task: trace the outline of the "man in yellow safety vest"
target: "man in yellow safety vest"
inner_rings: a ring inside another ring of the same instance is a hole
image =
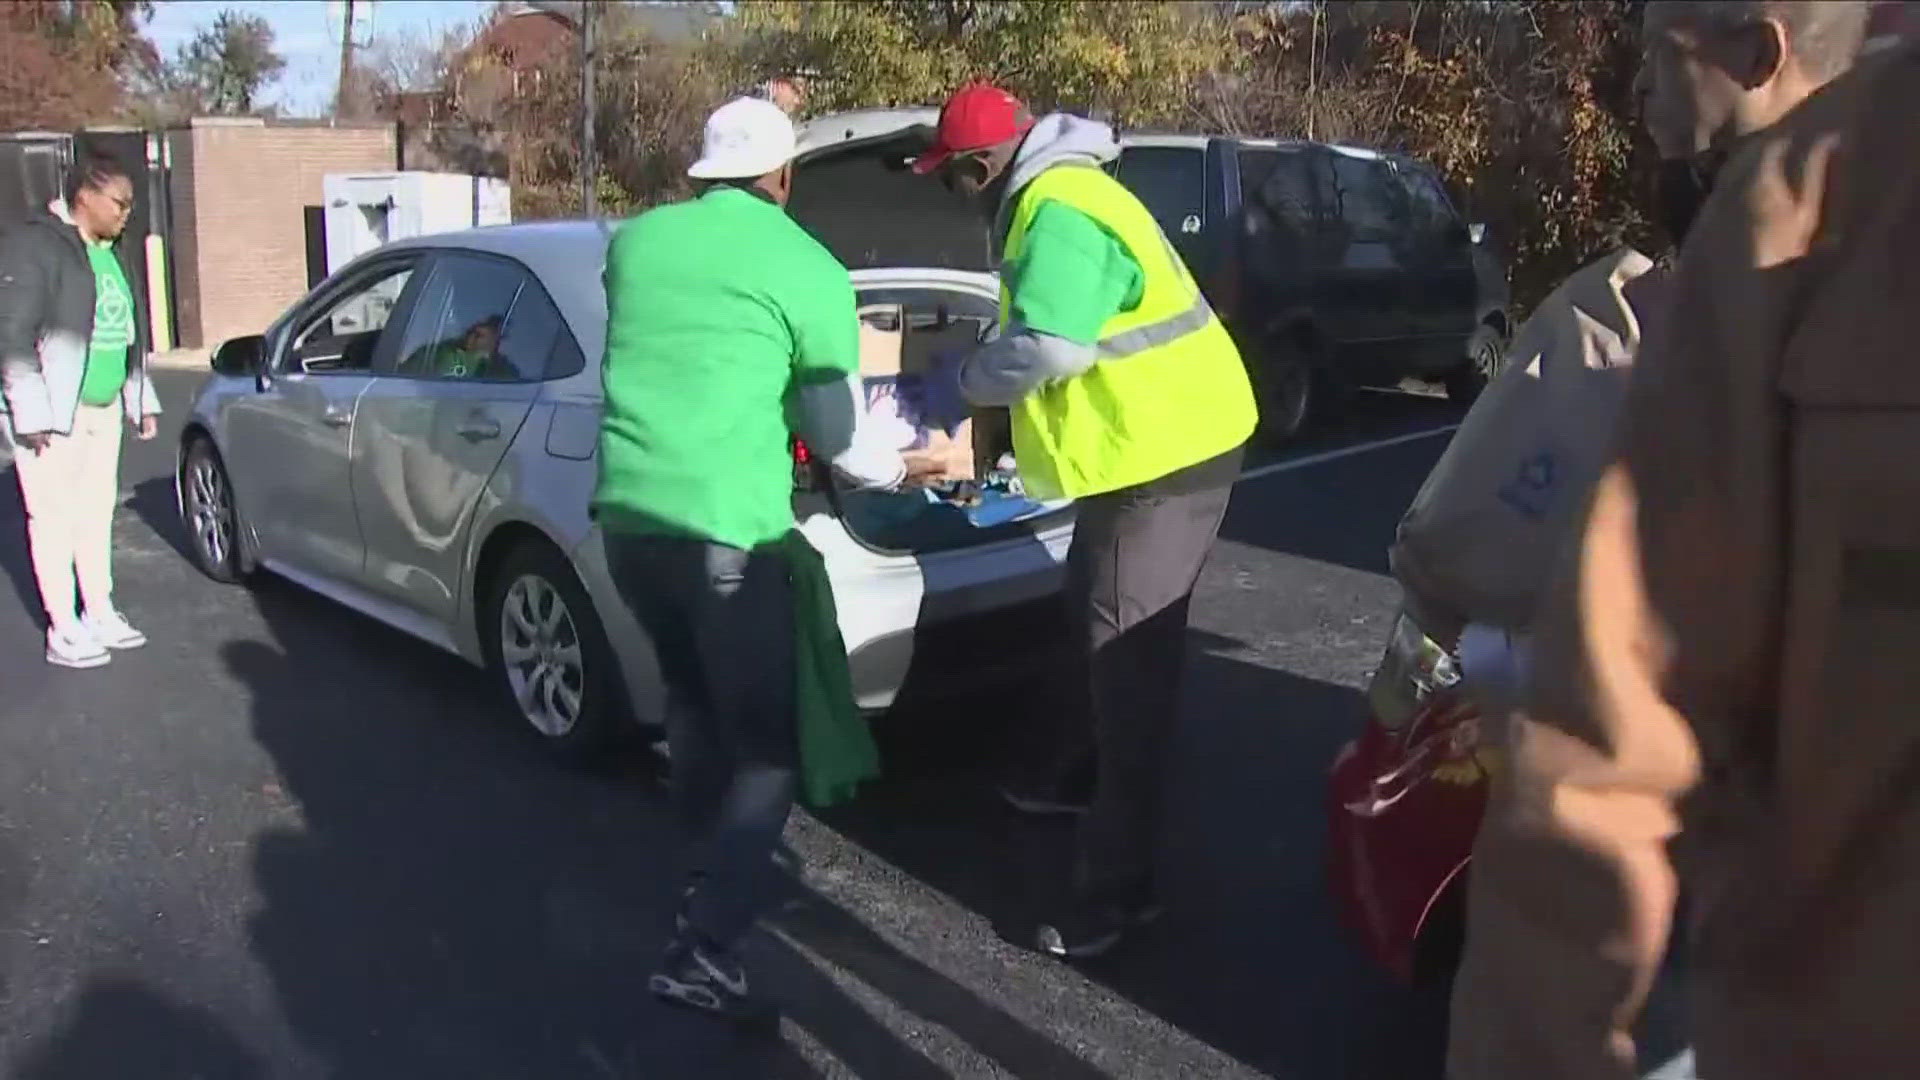
[[[914,163],[990,213],[1001,273],[1001,333],[952,368],[960,392],[973,406],[1009,408],[1018,468],[1029,494],[1077,500],[1077,526],[1068,564],[1068,599],[1090,699],[1061,725],[1060,736],[1004,794],[1017,809],[1033,813],[1082,813],[1072,901],[1038,927],[1038,947],[1063,958],[1099,955],[1157,912],[1152,877],[1165,748],[1178,702],[1190,595],[1222,521],[1257,416],[1248,377],[1234,343],[1147,209],[1103,169],[1119,152],[1110,127],[1061,112],[1035,120],[1010,93],[979,83],[959,90],[942,109],[935,146]]]

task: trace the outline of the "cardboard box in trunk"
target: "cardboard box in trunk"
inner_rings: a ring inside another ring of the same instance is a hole
[[[867,386],[867,404],[881,422],[901,425],[897,449],[946,454],[949,462],[948,475],[955,479],[972,479],[984,473],[975,453],[974,420],[963,421],[952,433],[921,423],[908,401],[923,371],[904,369],[905,313],[901,305],[879,305],[861,309],[859,324],[860,372]]]
[[[1658,276],[1645,278],[1652,262],[1626,247],[1576,272],[1540,305],[1513,338],[1505,368],[1476,402],[1401,520],[1390,553],[1391,568],[1405,591],[1408,611],[1431,637],[1451,647],[1466,622],[1525,629],[1563,545],[1610,453],[1614,427],[1643,330],[1643,314],[1654,305]]]

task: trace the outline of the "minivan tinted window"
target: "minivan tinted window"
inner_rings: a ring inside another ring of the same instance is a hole
[[[1248,192],[1247,200],[1261,207],[1275,223],[1291,232],[1304,236],[1315,224],[1318,217],[1314,179],[1311,171],[1312,159],[1306,151],[1290,150],[1273,154],[1273,162],[1262,185]]]
[[[1363,158],[1336,152],[1331,155],[1335,190],[1341,217],[1353,241],[1361,243],[1392,242],[1405,231],[1408,215],[1404,191],[1386,162],[1373,158]]]
[[[1205,157],[1203,149],[1184,147],[1136,146],[1123,149],[1116,176],[1149,210],[1166,235],[1177,240],[1185,233],[1190,234],[1189,217],[1205,228]]]

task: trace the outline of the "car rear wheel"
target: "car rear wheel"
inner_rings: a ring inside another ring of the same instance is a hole
[[[1290,345],[1270,347],[1251,365],[1249,372],[1259,410],[1259,434],[1264,441],[1279,443],[1298,437],[1310,423],[1316,403],[1317,376],[1309,359],[1302,351]]]
[[[1444,387],[1449,400],[1468,406],[1472,405],[1483,391],[1498,375],[1504,364],[1506,344],[1499,332],[1490,326],[1482,326],[1470,341],[1467,361],[1444,379]]]
[[[613,655],[591,601],[564,558],[550,545],[528,541],[510,553],[492,574],[482,626],[487,658],[509,712],[558,756],[573,761],[588,761],[611,743],[619,728],[620,709],[614,687]]]
[[[180,484],[182,513],[188,534],[189,549],[196,566],[210,578],[225,583],[239,583],[245,578],[248,568],[241,546],[244,534],[230,479],[218,451],[207,438],[197,437],[190,443],[181,468]]]

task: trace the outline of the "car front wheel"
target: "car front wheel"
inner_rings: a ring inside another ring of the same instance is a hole
[[[507,556],[492,576],[482,629],[489,663],[511,713],[559,756],[580,762],[591,758],[610,743],[617,730],[620,711],[613,688],[613,657],[594,607],[563,556],[546,544],[526,543]]]
[[[198,437],[190,443],[182,465],[180,479],[181,507],[193,561],[201,571],[214,580],[230,584],[242,581],[247,571],[245,557],[241,550],[243,532],[230,478],[218,452],[208,438]]]

